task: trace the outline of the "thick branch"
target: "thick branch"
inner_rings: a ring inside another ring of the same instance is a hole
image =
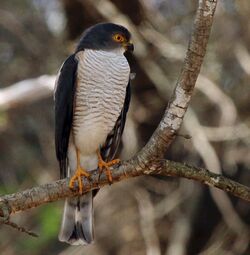
[[[171,176],[188,178],[205,184],[211,186],[216,187],[231,194],[247,201],[250,201],[250,188],[220,175],[211,172],[205,169],[175,162],[167,160],[157,160],[148,165],[140,165],[137,159],[124,162],[119,166],[113,168],[112,171],[113,181],[116,182],[132,177],[144,175],[152,175]],[[60,180],[54,182],[29,189],[28,190],[0,197],[0,217],[8,218],[11,213],[27,210],[27,209],[38,206],[42,204],[52,202],[72,196],[76,196],[78,193],[71,190],[68,186],[68,178]],[[109,184],[105,174],[102,174],[99,179],[99,174],[98,170],[94,170],[91,176],[91,181],[84,179],[84,192],[86,192]]]
[[[212,26],[213,18],[217,2],[216,0],[200,0],[199,5],[194,22],[194,25],[186,55],[180,76],[177,82],[174,93],[169,103],[162,120],[141,154],[142,159],[158,157],[164,155],[167,149],[172,142],[180,128],[183,118],[189,104],[194,88],[205,54],[210,32]]]

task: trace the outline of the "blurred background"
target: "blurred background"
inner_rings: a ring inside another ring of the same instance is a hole
[[[122,158],[127,159],[136,153],[147,142],[160,120],[178,78],[187,46],[198,1],[174,0],[135,0],[131,1],[115,0],[1,0],[0,7],[0,194],[4,194],[14,192],[59,179],[59,171],[54,152],[54,131],[53,90],[55,75],[65,58],[72,52],[79,37],[84,29],[98,22],[111,21],[127,26],[133,35],[135,51],[133,56],[129,55],[132,71],[137,74],[132,83],[132,100],[123,138]],[[0,225],[0,253],[6,255],[42,254],[121,255],[131,254],[138,255],[175,255],[250,254],[249,238],[250,210],[249,204],[219,191],[189,180],[174,178],[162,178],[154,176],[136,178],[103,188],[95,199],[95,227],[96,239],[95,244],[85,247],[71,247],[57,241],[63,206],[63,200],[11,216],[12,221],[39,234],[38,239],[4,225]],[[219,2],[204,63],[191,104],[185,117],[180,134],[188,134],[192,136],[190,140],[178,135],[168,152],[166,158],[208,168],[212,171],[223,174],[246,185],[250,185],[250,7],[250,2],[246,0],[236,1],[228,0]]]

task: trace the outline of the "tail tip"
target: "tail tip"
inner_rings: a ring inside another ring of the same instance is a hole
[[[68,238],[60,234],[58,237],[58,239],[60,242],[64,242],[69,244],[72,245],[82,245],[84,246],[89,245],[94,243],[94,242],[93,238],[92,240],[87,240],[80,238],[71,238],[73,237]]]
[[[90,232],[86,231],[88,232],[83,231],[83,230],[82,226],[80,222],[76,222],[73,230],[71,233],[69,231],[65,231],[65,228],[61,230],[58,236],[59,241],[69,243],[67,244],[74,245],[88,245],[93,243],[94,241],[93,230]]]

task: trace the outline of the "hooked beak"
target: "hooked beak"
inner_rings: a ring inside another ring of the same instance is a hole
[[[125,47],[126,51],[130,51],[133,52],[134,50],[134,46],[132,42],[127,42],[124,44],[124,49]]]

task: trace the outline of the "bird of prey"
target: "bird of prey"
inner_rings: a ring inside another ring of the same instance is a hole
[[[91,27],[84,32],[74,53],[66,59],[59,72],[56,83],[54,96],[55,100],[55,140],[57,160],[59,161],[61,178],[71,177],[69,185],[72,190],[78,181],[79,192],[79,196],[66,199],[59,240],[74,245],[85,245],[90,243],[94,240],[93,227],[93,191],[83,194],[83,184],[80,177],[89,178],[91,170],[97,169],[104,170],[110,182],[112,182],[112,176],[109,167],[120,161],[114,159],[118,148],[124,128],[125,122],[130,100],[130,66],[124,54],[127,51],[133,51],[133,46],[130,32],[123,26],[111,23],[101,23]]]

